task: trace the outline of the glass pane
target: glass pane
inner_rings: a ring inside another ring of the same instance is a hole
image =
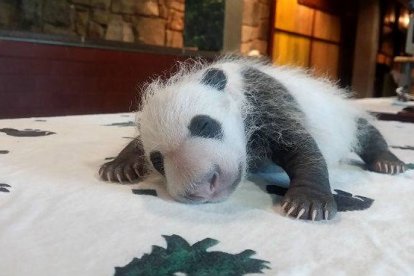
[[[314,41],[312,45],[311,62],[311,67],[313,67],[317,76],[327,76],[333,79],[338,79],[338,72],[339,50],[339,46],[334,44],[327,43],[316,41]]]
[[[293,65],[305,67],[309,66],[310,43],[309,39],[297,36],[279,32],[276,32],[274,36],[273,58],[275,63],[282,65]]]
[[[307,7],[298,4],[296,0],[277,0],[275,22],[275,27],[282,30],[303,34],[307,35],[311,35],[312,32],[313,16],[314,11]]]
[[[314,37],[325,39],[330,41],[339,42],[340,40],[341,30],[341,26],[340,17],[319,11],[315,11],[315,18]]]

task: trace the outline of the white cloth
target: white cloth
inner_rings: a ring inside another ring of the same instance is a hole
[[[115,267],[127,265],[134,257],[141,258],[143,254],[151,252],[153,245],[167,246],[162,235],[179,235],[191,244],[209,237],[220,241],[208,251],[221,251],[234,254],[250,249],[256,251],[254,258],[268,261],[269,269],[262,269],[265,275],[414,275],[414,169],[396,177],[367,171],[358,166],[346,163],[331,172],[332,187],[374,199],[372,207],[363,211],[341,212],[330,222],[312,222],[300,221],[284,217],[278,204],[282,197],[268,194],[251,182],[245,181],[228,200],[222,203],[193,206],[174,202],[169,199],[156,177],[134,186],[100,182],[97,172],[104,159],[115,155],[137,134],[135,128],[130,126],[104,126],[109,124],[134,121],[134,114],[113,114],[46,118],[42,121],[31,119],[0,120],[0,151],[10,151],[0,155],[0,183],[10,185],[2,187],[10,192],[0,192],[0,275],[112,275]],[[380,129],[391,146],[414,146],[414,124],[391,122],[378,122]],[[14,137],[2,132],[5,128],[23,130],[28,128],[54,132],[57,134],[35,137]],[[407,163],[414,163],[414,150],[392,148],[393,152]],[[160,197],[133,194],[131,189],[155,189]]]

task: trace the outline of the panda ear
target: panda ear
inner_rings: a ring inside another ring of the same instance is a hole
[[[224,90],[225,87],[227,83],[227,78],[225,74],[222,70],[215,68],[209,68],[203,75],[203,79],[202,77],[201,83],[212,87],[220,91]]]

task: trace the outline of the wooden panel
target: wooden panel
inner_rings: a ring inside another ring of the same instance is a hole
[[[314,41],[312,46],[311,61],[311,66],[315,71],[316,75],[323,76],[327,76],[332,79],[338,79],[338,72],[339,50],[339,46],[333,44],[316,41]]]
[[[177,60],[183,60],[187,57],[173,55],[137,52],[129,52],[88,48],[60,46],[22,42],[0,41],[0,118],[10,118],[40,116],[49,116],[98,113],[126,112],[135,110],[140,99],[137,88],[156,74],[162,74],[170,69]]]
[[[276,7],[275,24],[275,28],[283,30],[298,33],[306,35],[311,35],[312,31],[313,17],[314,10],[304,6],[298,5],[297,1],[293,0],[277,0]]]
[[[309,66],[310,40],[306,38],[301,37],[280,32],[276,32],[274,36],[273,61],[274,60],[276,64],[285,65],[292,65],[305,67]]]
[[[315,18],[314,37],[323,39],[335,42],[340,42],[341,34],[341,22],[340,17],[319,11],[315,11]]]
[[[297,0],[300,5],[304,5],[314,9],[316,9],[324,11],[331,13],[338,13],[340,8],[341,1],[333,0]]]

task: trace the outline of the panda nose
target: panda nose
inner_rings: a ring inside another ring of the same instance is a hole
[[[217,172],[219,171],[214,170],[213,172],[208,175],[208,180],[206,184],[207,184],[210,190],[210,192],[214,193],[216,190],[218,184],[217,182],[219,173]]]
[[[187,193],[185,197],[188,199],[198,201],[203,200],[207,200],[213,197],[213,196],[217,190],[218,186],[218,182],[219,174],[218,169],[214,169],[205,175],[202,179],[202,181],[198,182],[195,186],[197,187],[191,192]]]

